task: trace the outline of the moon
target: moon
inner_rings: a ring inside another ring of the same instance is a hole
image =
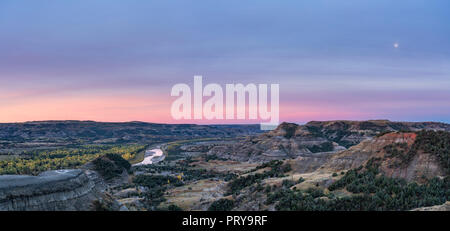
[[[399,44],[397,43],[395,43],[393,44],[394,48],[398,48],[399,46]]]

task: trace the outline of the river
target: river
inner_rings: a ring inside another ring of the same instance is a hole
[[[144,160],[141,162],[133,165],[133,166],[146,165],[147,165],[159,162],[163,160],[164,160],[165,157],[162,150],[158,148],[154,149],[150,149],[145,151],[145,153]]]

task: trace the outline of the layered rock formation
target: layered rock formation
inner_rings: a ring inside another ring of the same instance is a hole
[[[447,201],[445,204],[433,206],[427,207],[423,207],[414,209],[411,211],[450,211],[450,201]]]
[[[380,137],[374,138],[369,139],[364,141],[359,144],[352,147],[345,151],[339,153],[333,156],[330,160],[324,167],[325,168],[330,169],[334,171],[338,171],[348,169],[356,168],[365,163],[371,158],[379,157],[383,156],[382,149],[388,145],[399,143],[405,143],[411,146],[414,142],[416,135],[415,133],[390,133]]]
[[[385,120],[371,120],[369,121],[332,121],[320,122],[314,121],[303,125],[299,125],[291,123],[283,123],[274,130],[255,137],[250,137],[236,144],[222,145],[218,145],[212,148],[208,154],[239,161],[261,162],[279,159],[291,159],[302,157],[306,162],[310,162],[309,158],[319,158],[321,163],[330,155],[322,153],[327,153],[340,151],[381,134],[396,131],[418,131],[423,129],[432,130],[439,130],[450,131],[450,125],[442,123],[426,122],[393,122]]]
[[[304,125],[304,128],[317,136],[324,137],[339,144],[348,148],[349,147],[358,144],[365,139],[373,137],[382,133],[386,133],[396,131],[411,132],[423,130],[435,130],[450,131],[450,126],[449,124],[434,122],[394,122],[387,120],[350,121],[339,120],[337,121],[313,121]]]
[[[114,185],[126,183],[128,178],[127,169],[128,166],[124,166],[124,162],[130,164],[117,155],[107,155],[98,158],[87,164],[81,169],[72,169],[48,171],[42,173],[37,176],[19,175],[4,175],[0,176],[0,211],[57,211],[102,210],[119,210],[119,203],[112,198],[109,194],[105,192],[108,188]]]
[[[219,145],[211,149],[208,153],[210,155],[216,155],[223,158],[241,161],[260,162],[283,159],[292,159],[300,156],[304,156],[315,153],[336,151],[346,149],[337,144],[323,137],[317,136],[303,129],[303,126],[290,123],[284,123],[274,130],[256,137],[250,137],[236,144],[226,145]]]
[[[426,152],[420,149],[416,150],[412,150],[417,138],[417,133],[401,133],[393,132],[382,136],[366,140],[357,145],[352,147],[345,151],[333,155],[320,169],[330,170],[334,172],[356,168],[371,161],[379,165],[379,168],[383,174],[389,177],[403,178],[409,181],[415,181],[420,182],[435,177],[443,177],[446,175],[445,170],[440,164],[437,156]]]
[[[93,202],[98,200],[106,186],[96,172],[87,170],[78,170],[62,170],[48,171],[36,176],[14,175],[6,175],[0,176],[0,210],[11,211],[37,210],[42,211],[67,210],[92,210]]]

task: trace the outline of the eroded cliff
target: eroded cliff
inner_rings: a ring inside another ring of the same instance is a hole
[[[0,176],[0,210],[14,211],[35,210],[43,211],[66,210],[93,210],[93,202],[102,197],[102,192],[106,187],[102,180],[96,172],[88,170],[73,169],[75,170],[62,170],[48,171],[36,176],[14,175],[6,175]]]
[[[0,176],[0,210],[9,211],[54,211],[119,210],[119,204],[106,192],[109,187],[115,184],[122,184],[128,179],[127,166],[123,167],[123,161],[127,162],[116,155],[107,155],[98,158],[87,164],[81,169],[71,169],[48,171],[42,173],[36,176],[22,175],[4,175]]]

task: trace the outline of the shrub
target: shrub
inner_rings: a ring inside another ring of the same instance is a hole
[[[115,162],[109,161],[109,160],[102,157],[96,159],[92,162],[94,165],[94,169],[98,172],[107,180],[111,179],[120,175],[121,175],[124,169],[113,163]]]
[[[180,181],[178,178],[170,176],[154,175],[138,175],[132,180],[135,184],[151,188],[162,186],[166,185],[170,183],[175,183],[175,184]]]
[[[117,165],[127,170],[129,170],[131,168],[131,164],[126,160],[119,155],[115,154],[106,154],[106,157],[111,160]]]
[[[325,142],[319,145],[314,145],[308,148],[312,153],[325,152],[329,152],[334,150],[334,147],[332,142]]]
[[[264,168],[269,167],[271,168],[271,170],[260,173],[255,174],[237,178],[233,180],[228,184],[228,188],[227,195],[237,193],[241,190],[255,183],[259,183],[264,179],[274,177],[283,177],[285,173],[291,170],[291,166],[287,164],[283,165],[283,161],[271,161],[255,168],[253,171]]]
[[[288,179],[282,181],[282,186],[287,187],[285,188],[289,188],[293,186],[294,184],[295,186],[295,182],[291,180],[286,180]]]
[[[171,211],[183,211],[179,206],[172,204],[168,206],[168,210]]]
[[[228,211],[232,210],[234,206],[234,202],[232,200],[226,199],[220,199],[218,200],[213,202],[208,209],[208,211]]]

